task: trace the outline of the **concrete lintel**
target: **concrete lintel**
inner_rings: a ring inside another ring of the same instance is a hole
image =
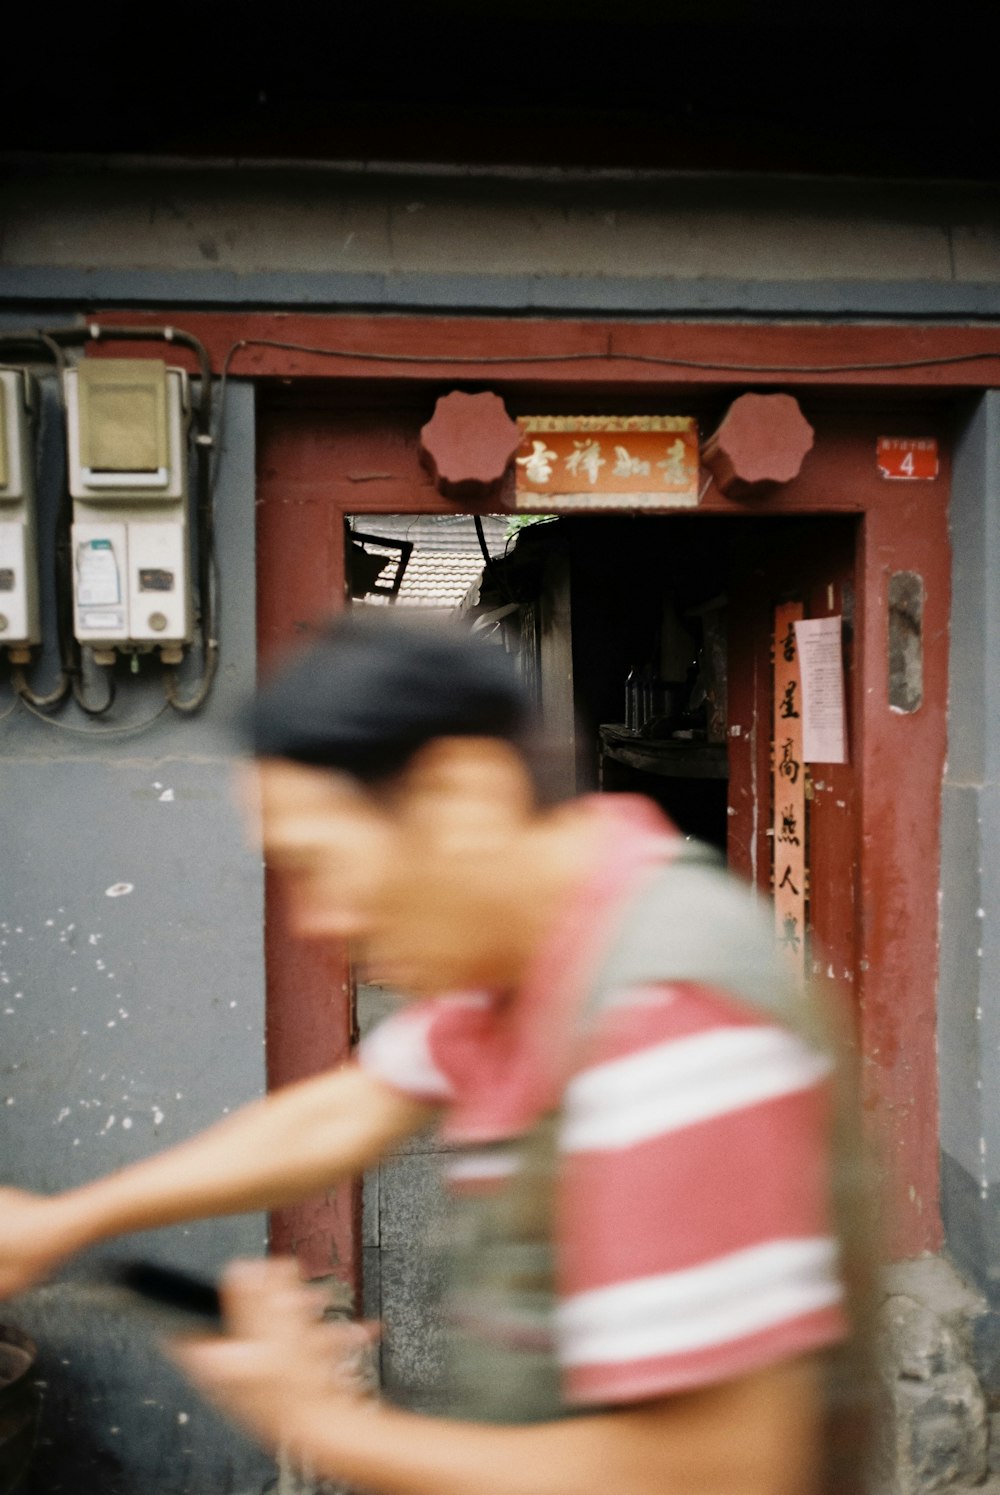
[[[1000,284],[923,281],[771,281],[592,276],[266,271],[243,274],[225,269],[178,271],[37,266],[0,266],[0,310],[22,304],[38,307],[183,306],[252,309],[357,309],[550,314],[753,318],[897,319],[968,321],[1000,316]]]

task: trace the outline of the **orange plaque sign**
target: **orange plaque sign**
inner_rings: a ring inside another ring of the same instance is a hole
[[[879,437],[877,443],[877,467],[883,478],[898,480],[932,480],[937,478],[939,473],[938,442],[933,438],[915,438]]]
[[[805,948],[807,891],[805,765],[803,757],[802,683],[795,623],[803,618],[803,605],[797,602],[780,605],[775,609],[773,733],[773,828],[775,926],[779,947],[797,972],[805,969]]]
[[[516,459],[516,508],[529,510],[566,511],[571,510],[694,507],[698,502],[699,457],[697,427],[693,418],[677,416],[538,416],[519,419],[525,437]]]

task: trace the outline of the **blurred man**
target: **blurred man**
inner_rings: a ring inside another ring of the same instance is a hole
[[[578,1495],[679,1490],[781,1495],[814,1487],[821,1462],[824,1354],[846,1335],[830,1171],[831,1063],[815,1014],[789,989],[751,896],[642,800],[623,797],[540,805],[532,771],[526,707],[502,655],[448,629],[419,627],[378,614],[341,620],[261,692],[251,713],[268,862],[284,870],[299,934],[347,937],[369,973],[412,999],[342,1069],[270,1096],[188,1143],[87,1187],[49,1200],[7,1191],[0,1226],[0,1288],[16,1292],[82,1246],[118,1233],[204,1215],[289,1205],[365,1168],[433,1121],[450,1144],[449,1418],[428,1418],[358,1396],[350,1371],[358,1332],[325,1325],[289,1263],[242,1264],[226,1279],[229,1337],[180,1347],[181,1361],[206,1392],[253,1431],[320,1473],[387,1495]]]

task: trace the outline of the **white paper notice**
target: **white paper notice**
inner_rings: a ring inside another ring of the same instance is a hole
[[[842,646],[842,620],[840,615],[828,618],[796,621],[794,625],[801,669],[803,736],[803,760],[812,763],[843,763],[847,761]]]

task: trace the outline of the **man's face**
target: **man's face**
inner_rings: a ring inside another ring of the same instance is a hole
[[[389,793],[371,793],[345,775],[278,760],[266,760],[257,767],[266,862],[284,874],[293,930],[302,937],[345,937],[368,978],[413,995],[490,983],[489,935],[477,911],[489,874],[452,834],[446,837],[449,818],[438,796],[434,813],[429,815],[424,796],[400,785]]]

